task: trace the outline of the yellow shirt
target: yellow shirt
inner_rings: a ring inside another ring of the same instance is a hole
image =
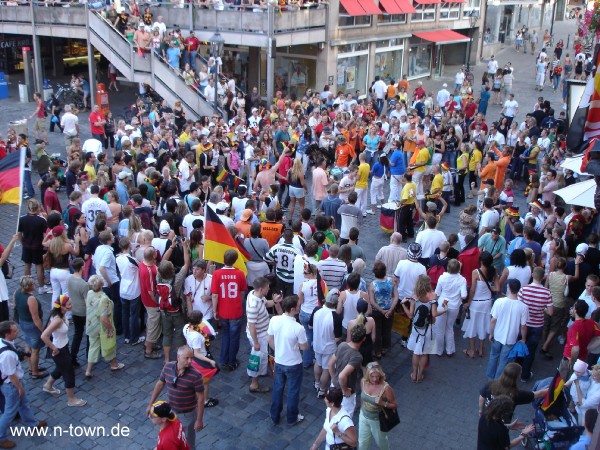
[[[458,157],[457,162],[457,170],[460,171],[466,168],[467,164],[468,166],[469,160],[468,153],[463,153]],[[463,163],[463,155],[466,155],[466,163]]]
[[[416,165],[424,164],[425,165],[415,168],[415,172],[422,172],[426,171],[426,165],[429,161],[431,156],[428,148],[426,147],[422,147],[418,152],[416,160]]]
[[[477,163],[481,163],[482,159],[482,154],[480,150],[476,149],[475,149],[472,154],[470,159],[469,160],[469,171],[475,171]]]
[[[360,189],[366,189],[368,186],[368,178],[370,171],[370,165],[366,162],[360,164],[358,168],[358,173],[355,188]]]
[[[89,178],[89,181],[92,182],[96,179],[96,172],[94,166],[86,165],[85,165],[83,170],[86,172]]]
[[[443,177],[441,173],[437,173],[434,177],[432,181],[430,189],[430,193],[434,195],[441,195],[443,186]]]
[[[416,193],[416,185],[413,181],[406,183],[402,190],[401,194],[401,198],[404,202],[402,203],[409,205],[413,204],[415,203]]]
[[[184,131],[179,137],[179,141],[184,143],[184,144],[189,140],[191,136],[187,133]]]

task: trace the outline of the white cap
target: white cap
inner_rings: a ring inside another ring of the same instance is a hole
[[[448,85],[445,83],[443,84],[443,88],[447,88]]]
[[[148,165],[153,164],[157,162],[157,160],[156,159],[152,157],[147,157],[149,158],[145,158],[147,159],[145,160]]]
[[[165,220],[160,221],[159,232],[162,235],[169,234],[171,230],[169,223]]]
[[[130,131],[134,130],[134,127],[128,124],[127,125],[126,124],[124,128],[125,130],[126,131]]]
[[[221,201],[223,202],[219,202],[216,206],[216,210],[219,211],[225,211],[229,208],[229,204],[227,202]]]
[[[210,122],[208,126],[210,129],[210,127],[214,127],[215,125],[215,123],[214,122]]]
[[[120,180],[123,180],[130,177],[130,174],[126,172],[120,171],[118,177]]]

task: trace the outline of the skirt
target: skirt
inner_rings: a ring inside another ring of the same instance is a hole
[[[470,308],[470,318],[464,320],[462,328],[464,338],[476,338],[483,340],[487,338],[489,334],[490,318],[492,303],[491,299],[487,300],[473,301]]]
[[[425,331],[424,336],[422,329],[418,331],[413,325],[411,333],[408,342],[407,347],[416,355],[437,354],[437,341],[433,333],[433,325],[430,324]]]

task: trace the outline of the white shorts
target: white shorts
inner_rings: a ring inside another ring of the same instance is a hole
[[[320,367],[324,369],[328,369],[328,363],[330,359],[333,355],[335,353],[329,354],[323,354],[315,352],[315,356],[316,364]]]

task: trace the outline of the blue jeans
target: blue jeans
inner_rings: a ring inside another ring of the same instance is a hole
[[[4,383],[0,388],[5,400],[4,412],[0,417],[0,441],[5,441],[8,437],[8,429],[18,412],[20,416],[20,422],[22,426],[33,427],[37,425],[40,422],[35,418],[28,399],[26,389],[20,398],[17,389],[12,383]]]
[[[558,90],[558,88],[560,81],[561,77],[556,75],[553,75],[552,80],[553,78],[553,90]]]
[[[494,340],[491,347],[490,356],[488,365],[486,373],[488,379],[493,380],[499,378],[504,368],[508,361],[508,356],[514,345],[504,345],[498,341]]]
[[[457,155],[456,149],[452,151],[446,151],[443,155],[443,161],[448,163],[451,167],[451,168],[456,169]]]
[[[522,367],[522,373],[521,378],[525,380],[530,378],[531,368],[535,358],[535,354],[542,337],[543,326],[539,327],[531,327],[527,326],[527,333],[526,344],[529,351],[529,355],[524,359]]]
[[[299,402],[300,389],[302,384],[303,374],[303,370],[302,363],[292,366],[287,366],[275,363],[273,391],[272,392],[272,402],[270,410],[270,415],[272,420],[275,424],[279,423],[280,417],[283,407],[283,397],[286,381],[288,385],[287,398],[287,410],[286,414],[288,424],[292,424],[296,422],[299,412],[298,406]]]
[[[34,197],[35,193],[33,185],[31,179],[31,171],[25,170],[24,171],[24,176],[25,186],[27,191],[27,195],[30,197]]]
[[[234,365],[236,361],[236,357],[239,349],[241,332],[243,323],[243,318],[239,318],[237,319],[221,319],[221,328],[222,340],[219,364],[223,365],[227,364],[230,365]]]
[[[140,307],[141,297],[137,297],[136,299],[130,300],[121,298],[122,314],[122,326],[124,338],[129,339],[132,344],[138,340],[140,332]]]
[[[184,64],[189,63],[191,68],[195,70],[195,63],[197,51],[186,51],[185,53]]]
[[[308,343],[308,348],[302,352],[303,362],[303,367],[308,367],[313,364],[314,354],[312,346],[313,338],[313,329],[309,328],[310,314],[306,313],[301,310],[299,314],[300,323],[302,324],[306,332],[307,339]]]
[[[374,163],[378,161],[378,151],[374,152],[368,151],[370,150],[365,150],[366,160],[367,163],[372,166]]]

